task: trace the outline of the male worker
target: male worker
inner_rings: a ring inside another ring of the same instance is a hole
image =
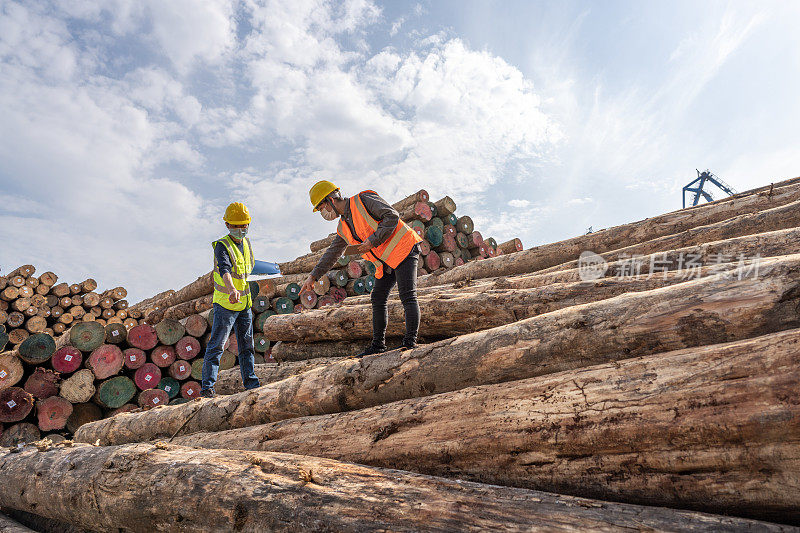
[[[399,213],[374,191],[366,190],[350,198],[343,198],[338,187],[329,181],[319,181],[310,190],[310,199],[315,212],[319,211],[325,220],[332,221],[340,217],[337,229],[337,235],[303,285],[303,290],[313,290],[313,284],[329,271],[348,245],[359,245],[358,250],[362,257],[374,264],[376,281],[371,294],[373,333],[372,343],[359,356],[369,355],[386,351],[385,336],[388,318],[387,302],[390,290],[397,283],[399,296],[404,308],[406,329],[402,348],[406,349],[415,348],[420,320],[420,313],[416,292],[420,237],[400,219]]]
[[[202,373],[201,397],[215,397],[214,386],[217,379],[220,360],[224,345],[233,328],[236,335],[241,375],[245,389],[251,389],[261,385],[254,371],[254,343],[253,338],[252,299],[247,278],[254,266],[254,258],[249,240],[246,236],[251,219],[248,209],[243,203],[236,202],[229,205],[225,211],[224,220],[230,234],[211,243],[214,250],[213,291],[213,318],[210,339],[205,351]]]

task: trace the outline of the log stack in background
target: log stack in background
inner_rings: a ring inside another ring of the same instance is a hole
[[[140,313],[128,310],[127,292],[123,286],[103,291],[97,291],[97,282],[90,278],[80,283],[58,283],[58,276],[52,272],[45,272],[37,277],[34,265],[23,265],[0,277],[0,326],[5,326],[5,333],[0,335],[0,352],[7,344],[15,348],[32,334],[45,333],[55,336],[62,334],[73,324],[79,322],[96,321],[103,325],[116,323],[123,324],[128,329],[137,325]]]
[[[204,349],[211,334],[207,315],[192,315],[181,321],[164,319],[155,327],[148,324],[139,324],[128,330],[123,323],[113,322],[103,325],[99,321],[81,322],[74,325],[63,335],[55,339],[48,333],[33,333],[14,350],[0,354],[0,424],[5,424],[5,431],[0,431],[0,446],[33,441],[44,435],[68,439],[82,424],[119,413],[167,404],[179,404],[199,397]],[[235,337],[231,336],[226,343],[220,365],[221,370],[232,369],[237,363],[238,348]],[[257,342],[256,362],[263,365],[268,343]]]

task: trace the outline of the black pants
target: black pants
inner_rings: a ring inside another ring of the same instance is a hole
[[[384,266],[383,277],[376,279],[371,295],[373,330],[373,347],[385,348],[385,336],[388,319],[388,308],[387,304],[389,293],[396,283],[398,287],[399,297],[403,305],[405,314],[406,332],[403,340],[404,344],[409,345],[416,342],[420,321],[420,310],[417,298],[417,274],[419,255],[419,245],[415,245],[404,260],[394,270]]]

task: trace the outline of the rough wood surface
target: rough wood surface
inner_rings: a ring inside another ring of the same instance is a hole
[[[800,184],[794,184],[776,188],[771,196],[763,192],[698,206],[661,215],[636,222],[602,230],[570,239],[536,247],[512,254],[504,255],[486,260],[471,262],[460,267],[449,270],[438,276],[429,275],[419,278],[418,285],[422,287],[437,284],[448,283],[466,279],[473,279],[533,272],[574,260],[587,250],[599,253],[615,250],[631,243],[640,243],[663,236],[672,235],[700,226],[722,221],[740,215],[769,209],[800,200]]]
[[[159,302],[172,295],[175,291],[173,289],[169,289],[160,293],[159,293],[154,296],[141,301],[129,306],[129,311],[136,311],[143,312],[147,309],[156,307]]]
[[[255,373],[262,385],[282,380],[287,378],[341,360],[337,358],[323,358],[314,360],[293,362],[255,364]],[[214,388],[217,394],[233,394],[244,391],[241,375],[239,367],[220,372]]]
[[[280,271],[283,276],[288,275],[306,273],[310,273],[324,253],[324,250],[322,251],[310,253],[299,257],[291,261],[284,262],[279,264]]]
[[[217,433],[205,433],[177,439],[178,444],[270,451],[285,451],[437,475],[635,503],[674,506],[799,524],[800,518],[800,402],[796,401],[797,384],[800,380],[800,329],[738,342],[677,351],[504,384],[463,389],[459,391],[393,403],[361,411],[306,418]]]
[[[277,342],[271,349],[271,355],[278,362],[302,361],[323,358],[350,357],[362,352],[369,345],[362,339],[356,340],[332,341],[313,343],[301,343]],[[387,337],[386,344],[389,349],[395,349],[401,346],[403,340],[399,337]],[[426,344],[443,339],[437,338],[418,338],[418,344]]]
[[[0,485],[0,505],[45,516],[100,531],[249,531],[483,531],[487,530],[528,531],[535,529],[612,530],[627,528],[677,529],[691,531],[787,531],[784,526],[690,512],[597,501],[534,491],[444,479],[317,458],[278,453],[194,449],[161,443],[108,447],[56,445],[43,452],[33,445],[18,453],[0,452],[0,464],[5,482]],[[164,471],[180,482],[164,483]]]
[[[634,275],[662,275],[663,271],[682,270],[694,276],[699,272],[692,264],[718,268],[727,268],[725,262],[731,261],[738,262],[740,254],[746,258],[745,263],[755,261],[758,254],[761,258],[800,253],[800,227],[786,229],[727,239],[673,250],[661,251],[635,258],[622,259],[608,263],[607,269],[600,277],[605,278],[624,277]],[[467,279],[449,282],[443,280],[439,283],[418,289],[418,296],[423,297],[435,293],[443,288],[455,288],[461,292],[480,291],[492,286],[499,289],[506,288],[529,288],[546,286],[550,284],[576,282],[581,280],[581,271],[577,268],[542,273],[537,272],[508,276],[501,276],[471,280]],[[349,297],[342,302],[343,305],[357,305],[369,303],[369,296],[363,297]],[[395,288],[390,295],[390,299],[397,299],[397,292]]]
[[[424,296],[419,301],[422,320],[420,326],[420,335],[451,337],[504,325],[566,307],[606,299],[628,292],[645,291],[686,281],[686,272],[674,271],[650,277],[591,280],[526,289],[497,289],[489,287],[482,291],[441,290]],[[372,338],[372,307],[369,303],[356,306],[344,306],[310,311],[299,314],[276,315],[264,324],[264,332],[271,341],[289,341],[318,342],[322,341]],[[405,330],[405,313],[401,302],[394,300],[388,304],[389,319],[386,333],[390,336],[402,336]],[[712,269],[705,267],[706,274]]]
[[[800,200],[773,208],[753,213],[744,214],[711,224],[692,228],[682,232],[657,238],[644,242],[640,242],[611,251],[599,254],[609,262],[631,257],[636,254],[647,254],[663,250],[669,250],[755,234],[787,229],[800,226]],[[540,271],[541,273],[578,267],[578,260],[573,260]]]
[[[124,414],[82,427],[75,438],[83,442],[125,443],[172,435],[180,430],[186,433],[230,429],[307,415],[331,413],[360,408],[477,385],[503,382],[665,351],[742,339],[800,326],[797,308],[800,297],[800,254],[765,260],[758,278],[711,276],[664,288],[629,294],[540,315],[529,319],[405,351],[395,351],[332,364],[243,393],[207,400],[196,405],[175,406],[174,410]]]

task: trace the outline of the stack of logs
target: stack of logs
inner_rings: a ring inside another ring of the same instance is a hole
[[[484,239],[469,216],[456,216],[456,203],[448,195],[436,202],[430,202],[428,192],[421,190],[392,205],[400,215],[422,238],[419,274],[441,273],[472,261],[518,252],[524,248],[518,237],[499,244],[493,238]],[[343,256],[326,276],[315,283],[313,292],[301,292],[301,286],[326,249],[333,241],[337,234],[332,234],[310,244],[311,253],[279,265],[283,277],[258,281],[261,295],[253,306],[256,313],[267,312],[262,321],[272,314],[289,314],[342,303],[346,297],[370,294],[375,282],[375,266],[358,256]],[[178,291],[168,290],[135,305],[130,309],[143,313],[149,323],[155,324],[164,317],[177,319],[210,309],[213,278],[210,272]]]
[[[52,272],[47,272],[35,277],[36,268],[32,265],[23,265],[4,276],[0,276],[0,339],[0,352],[8,344],[18,347],[30,334],[45,333],[55,336],[62,334],[75,322],[96,321],[103,325],[111,323],[123,324],[129,329],[137,325],[141,312],[128,311],[127,292],[122,286],[97,293],[97,282],[91,278],[76,284],[57,283],[58,277]]]
[[[49,333],[36,333],[27,338],[16,350],[0,354],[0,445],[9,446],[21,442],[30,442],[45,434],[52,439],[70,437],[81,424],[117,414],[167,404],[178,404],[199,397],[204,347],[210,334],[208,317],[193,315],[181,321],[165,319],[155,327],[147,324],[136,325],[129,330],[123,324],[112,322],[104,326],[97,321],[76,323],[67,333],[55,340]],[[235,336],[231,336],[225,346],[220,365],[221,370],[231,369],[236,363],[238,352]],[[257,363],[265,363],[264,355],[269,343],[261,342],[263,334],[256,337]]]
[[[236,382],[226,396],[126,413],[82,425],[69,445],[42,441],[12,452],[0,452],[0,506],[98,530],[125,529],[134,521],[143,529],[271,530],[279,528],[349,530],[606,529],[731,531],[792,529],[752,519],[800,525],[800,404],[797,400],[800,365],[800,184],[799,178],[721,200],[510,255],[485,259],[420,279],[424,330],[447,338],[412,349],[349,359],[343,347],[333,359],[309,359],[311,343],[337,345],[369,328],[365,297],[348,298],[338,307],[271,316],[264,323],[270,339],[281,340],[303,361],[257,365],[263,387],[246,391]],[[584,250],[593,250],[607,262],[587,268],[574,262]],[[181,483],[163,483],[166,468]],[[25,490],[36,471],[36,490]]]

